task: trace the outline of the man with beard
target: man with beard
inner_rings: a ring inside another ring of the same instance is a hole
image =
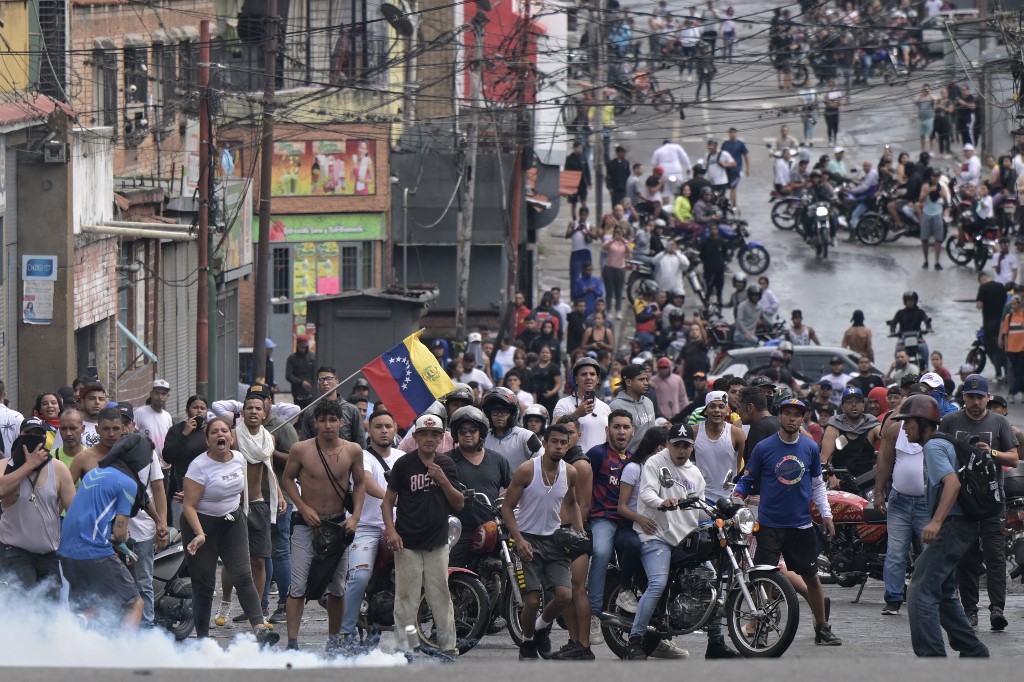
[[[315,355],[309,351],[309,337],[305,334],[296,336],[296,350],[286,359],[286,380],[290,382],[292,398],[300,408],[304,408],[312,402],[317,373]]]
[[[879,439],[880,425],[876,417],[864,412],[865,402],[864,394],[857,387],[848,387],[843,391],[840,406],[841,414],[833,416],[827,423],[821,443],[821,459],[823,464],[847,470],[851,476],[855,478],[871,470],[874,466],[875,452],[875,445]],[[830,482],[833,487],[838,487],[838,481],[834,479]],[[847,491],[859,494],[857,489]]]
[[[89,381],[80,385],[78,392],[79,402],[84,415],[84,422],[85,431],[83,442],[87,448],[91,448],[101,441],[98,432],[98,418],[100,413],[107,405],[107,395],[101,384],[96,381]]]
[[[871,360],[865,355],[861,355],[857,361],[858,373],[850,379],[847,385],[856,387],[865,395],[869,395],[874,388],[882,387],[886,386],[881,376],[871,371]]]
[[[744,474],[735,490],[737,497],[746,498],[755,482],[760,484],[760,502],[758,510],[760,528],[754,561],[756,565],[778,566],[780,555],[785,559],[788,571],[795,573],[802,579],[793,584],[810,606],[814,618],[815,645],[839,646],[843,642],[833,634],[827,619],[824,593],[817,574],[817,536],[812,524],[810,505],[812,500],[822,512],[824,527],[828,538],[836,535],[826,495],[818,449],[812,440],[799,434],[807,408],[800,400],[789,399],[782,402],[779,408],[780,431],[754,448]]]

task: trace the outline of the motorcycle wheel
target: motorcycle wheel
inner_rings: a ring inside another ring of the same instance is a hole
[[[453,606],[458,650],[462,655],[477,645],[484,635],[490,619],[490,608],[488,595],[481,581],[475,576],[463,573],[453,573],[447,578]],[[433,633],[434,624],[432,615],[424,595],[420,603],[417,631],[421,642],[431,647],[439,648],[436,642],[430,638]]]
[[[655,91],[651,93],[651,101],[654,109],[659,112],[666,113],[673,111],[676,107],[675,99],[671,91],[666,89]]]
[[[828,253],[830,234],[828,231],[821,231],[820,228],[818,232],[819,236],[819,254],[822,259],[828,259]]]
[[[986,365],[987,356],[983,347],[979,346],[976,346],[971,349],[967,355],[965,362],[974,367],[973,372],[979,374],[983,371]]]
[[[888,233],[888,227],[885,221],[880,215],[870,213],[863,216],[857,226],[856,231],[856,235],[859,241],[866,245],[876,246],[884,241]]]
[[[975,249],[974,258],[974,264],[977,272],[981,272],[984,268],[990,257],[989,250],[987,246],[982,245],[981,247]]]
[[[768,269],[770,262],[770,255],[765,247],[758,245],[741,248],[737,255],[740,268],[749,275],[759,275]]]
[[[766,613],[759,623],[755,615],[749,612],[743,594],[739,589],[735,589],[729,594],[726,604],[726,616],[730,636],[738,652],[745,657],[781,657],[792,643],[799,625],[799,606],[796,590],[778,569],[750,571],[750,580],[747,586],[756,607]],[[753,633],[748,633],[746,627],[749,623],[755,626]],[[764,640],[759,642],[759,635],[763,635]]]
[[[183,641],[189,637],[193,632],[195,628],[194,618],[191,614],[191,604],[190,601],[187,608],[189,616],[176,621],[170,622],[167,626],[167,630],[172,634],[176,641]]]
[[[806,84],[809,79],[809,73],[806,65],[802,64],[798,64],[793,69],[793,87],[801,87]]]
[[[797,209],[787,201],[783,200],[777,202],[773,207],[771,213],[771,219],[773,224],[780,230],[789,231],[794,229],[796,225],[796,215]]]
[[[524,640],[521,624],[521,608],[516,606],[513,599],[511,590],[516,587],[510,587],[503,592],[501,610],[503,618],[506,620],[508,633],[516,646],[520,646]],[[539,610],[543,610],[544,605],[546,601],[544,592],[542,590]]]
[[[973,257],[973,249],[966,249],[966,242],[960,239],[958,235],[954,234],[947,238],[945,248],[947,254],[951,261],[959,265],[966,265],[970,263]]]
[[[618,657],[624,661],[628,648],[629,630],[624,631],[602,624],[602,631],[607,647]],[[617,581],[610,588],[606,585],[605,611],[632,620],[633,614],[623,611],[616,603],[621,587]],[[642,639],[642,648],[649,657],[661,642],[661,638],[655,635],[647,634]]]

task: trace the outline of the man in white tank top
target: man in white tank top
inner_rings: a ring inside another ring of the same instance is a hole
[[[742,455],[745,445],[745,436],[742,430],[734,427],[726,422],[726,416],[729,412],[727,392],[722,391],[711,391],[705,398],[705,420],[699,424],[694,451],[694,461],[706,481],[705,496],[711,504],[728,494],[724,488],[725,477],[730,471],[735,475],[742,468]]]
[[[920,542],[922,531],[931,519],[925,496],[924,457],[922,445],[908,442],[901,421],[886,420],[881,432],[881,443],[877,458],[874,503],[875,508],[887,514],[888,545],[883,570],[885,608],[881,612],[885,615],[897,615],[903,602],[907,560],[914,537]],[[892,490],[887,496],[886,490],[890,481]]]
[[[559,538],[561,525],[560,512],[564,503],[574,531],[583,533],[582,517],[575,495],[577,473],[574,467],[568,467],[563,460],[568,450],[570,434],[564,426],[556,424],[550,427],[545,435],[544,454],[524,463],[517,468],[505,495],[502,511],[503,519],[514,541],[514,549],[522,561],[525,578],[524,606],[520,616],[524,640],[519,653],[520,660],[549,658],[551,653],[550,631],[552,623],[571,601],[570,561],[564,545]],[[546,587],[553,587],[553,598],[539,615],[540,591]]]

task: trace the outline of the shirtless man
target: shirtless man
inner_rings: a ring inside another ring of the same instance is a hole
[[[73,458],[70,469],[74,481],[76,485],[87,472],[97,467],[100,460],[107,455],[124,433],[121,414],[117,408],[104,408],[98,414],[95,429],[99,439],[96,444],[81,452]]]
[[[341,524],[349,535],[354,534],[359,522],[365,495],[362,447],[338,437],[343,421],[342,406],[339,402],[324,400],[313,409],[318,435],[314,438],[298,442],[291,448],[282,481],[283,488],[299,512],[293,516],[293,529],[291,541],[292,573],[287,610],[288,649],[297,649],[299,627],[304,608],[307,579],[314,554],[312,542],[313,529],[326,520]],[[328,586],[328,650],[341,648],[340,628],[344,610],[343,588],[346,566],[340,560]],[[352,483],[352,514],[346,518],[344,501],[350,476]]]

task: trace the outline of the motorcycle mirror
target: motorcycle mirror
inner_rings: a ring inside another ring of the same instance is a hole
[[[727,487],[731,481],[733,474],[733,472],[730,468],[725,475],[722,484],[723,488]]]
[[[666,467],[661,467],[659,473],[659,482],[662,487],[666,488],[670,488],[675,485],[675,481],[670,470]]]

